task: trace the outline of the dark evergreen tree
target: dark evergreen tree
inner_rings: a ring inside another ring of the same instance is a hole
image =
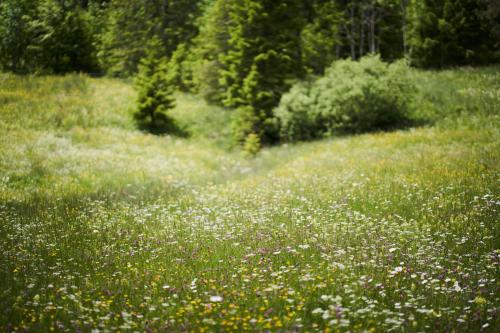
[[[5,69],[17,72],[49,72],[62,73],[72,71],[96,71],[96,50],[93,43],[93,34],[88,15],[77,2],[73,1],[42,0],[38,1],[14,1],[8,0],[0,4],[0,58]]]
[[[36,27],[33,23],[37,15],[37,1],[31,0],[5,0],[0,3],[0,67],[14,72],[28,72],[34,69],[36,62],[34,58],[36,53],[36,46],[33,44],[36,36]]]
[[[420,3],[416,2],[413,15],[415,20],[412,43],[411,58],[414,64],[424,67],[441,67],[458,65],[489,63],[495,59],[495,49],[492,44],[491,33],[491,27],[485,26],[482,21],[480,15],[481,5],[479,0],[425,0]]]
[[[156,38],[160,41],[159,50],[163,56],[170,58],[180,44],[191,40],[197,33],[198,29],[195,23],[200,11],[199,1],[194,0],[152,0],[148,1],[124,0],[111,0],[108,11],[108,18],[107,29],[102,38],[103,49],[100,54],[101,63],[111,75],[128,76],[136,73],[140,59],[146,56],[146,45],[149,40]]]
[[[38,18],[35,22],[39,33],[36,40],[36,44],[41,48],[41,53],[43,56],[40,66],[45,69],[57,73],[62,73],[74,71],[92,72],[97,70],[97,64],[96,51],[94,47],[92,31],[88,14],[80,6],[77,2],[67,1],[46,0],[41,3],[39,9]]]
[[[223,103],[227,106],[240,108],[239,117],[235,124],[252,122],[243,126],[235,126],[235,136],[238,141],[242,141],[246,136],[252,133],[259,135],[265,144],[274,140],[275,130],[270,122],[272,110],[278,103],[281,96],[288,88],[287,80],[299,77],[302,73],[300,38],[300,33],[304,24],[303,18],[296,14],[302,10],[302,0],[288,0],[279,2],[268,0],[246,0],[242,1],[228,0],[228,13],[229,19],[227,51],[219,57],[221,68],[219,81],[223,90]]]
[[[498,53],[500,53],[500,0],[479,0],[481,6],[478,14],[481,19],[485,30],[490,32],[491,37],[495,50],[497,60],[498,58]]]
[[[225,56],[230,50],[230,41],[229,27],[233,25],[231,20],[230,13],[231,3],[228,1],[216,0],[212,3],[210,2],[205,4],[204,13],[199,22],[200,32],[193,42],[194,46],[191,50],[194,59],[191,63],[191,70],[193,73],[193,83],[197,90],[208,102],[217,103],[222,103],[225,88],[221,79],[223,70],[227,70],[224,60]]]
[[[301,45],[303,57],[303,62],[306,69],[314,74],[323,74],[324,70],[336,59],[340,57],[341,41],[340,28],[344,18],[337,4],[333,1],[322,1],[314,3],[310,11],[310,17],[311,21],[303,28],[301,35]]]
[[[142,60],[139,66],[139,73],[136,80],[136,86],[138,90],[138,106],[134,116],[140,128],[154,133],[167,132],[171,131],[174,126],[171,118],[167,115],[167,111],[171,109],[175,106],[175,100],[173,96],[174,91],[174,87],[168,78],[168,64],[166,58],[160,58],[152,51],[148,56]]]

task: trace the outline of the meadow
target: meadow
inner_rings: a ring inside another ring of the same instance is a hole
[[[421,126],[398,131],[329,138],[320,141],[264,148],[255,158],[244,157],[228,140],[231,111],[208,105],[196,96],[177,93],[177,106],[171,114],[190,137],[157,136],[137,131],[131,118],[136,96],[131,82],[79,75],[34,77],[0,74],[0,332],[480,332],[497,332],[500,328],[500,67],[413,73],[419,88],[416,117],[423,120]]]

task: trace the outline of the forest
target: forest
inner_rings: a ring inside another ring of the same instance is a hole
[[[176,90],[199,94],[211,103],[235,109],[232,125],[234,141],[249,147],[291,140],[309,139],[333,132],[358,132],[402,126],[408,123],[406,96],[411,87],[404,87],[390,78],[384,82],[393,90],[382,97],[380,91],[370,92],[379,97],[379,105],[367,110],[365,104],[354,108],[342,107],[319,117],[309,105],[307,111],[294,109],[297,103],[320,93],[320,84],[295,89],[277,116],[274,110],[293,85],[325,74],[334,61],[345,59],[358,60],[377,53],[382,61],[394,62],[402,58],[409,65],[421,68],[439,68],[455,66],[492,64],[500,60],[500,2],[495,0],[444,0],[440,1],[376,0],[337,1],[333,0],[199,0],[124,0],[3,0],[0,9],[0,64],[4,70],[16,73],[54,73],[82,72],[97,76],[138,77],[139,105],[136,117],[140,127],[155,132],[179,132],[166,113],[175,104],[171,94]],[[355,71],[346,68],[329,74],[330,80],[344,81]],[[384,66],[379,66],[377,75],[368,75],[365,80],[386,76]],[[389,67],[388,72],[395,76],[405,76],[404,71]],[[359,96],[346,103],[357,104],[367,96]],[[380,115],[366,117],[366,113]]]
[[[279,333],[422,332],[500,332],[500,0],[0,0],[0,332],[15,333],[38,332],[125,333],[148,332],[275,332]]]

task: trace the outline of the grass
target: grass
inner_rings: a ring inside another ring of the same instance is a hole
[[[137,131],[130,119],[135,95],[129,83],[110,79],[91,79],[84,76],[50,77],[0,76],[0,331],[123,332],[220,332],[224,331],[331,332],[363,331],[382,332],[494,332],[499,330],[500,198],[500,69],[494,68],[415,73],[420,83],[419,115],[433,120],[433,125],[404,131],[337,138],[312,143],[266,148],[254,159],[244,158],[237,150],[227,150],[230,111],[208,106],[193,96],[179,94],[173,117],[192,134],[190,139],[153,136]]]

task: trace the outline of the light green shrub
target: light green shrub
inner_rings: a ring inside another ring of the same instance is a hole
[[[297,84],[286,94],[282,98],[279,106],[274,112],[281,125],[281,138],[288,141],[307,140],[338,133],[358,133],[379,130],[385,130],[406,125],[409,117],[409,106],[414,94],[415,89],[410,78],[410,71],[404,62],[389,64],[382,62],[379,56],[368,56],[357,62],[346,60],[335,62],[326,72],[324,76],[311,82]]]
[[[245,156],[250,157],[256,156],[259,151],[260,151],[262,147],[260,138],[257,134],[253,133],[250,133],[246,138],[244,145],[243,151]]]

